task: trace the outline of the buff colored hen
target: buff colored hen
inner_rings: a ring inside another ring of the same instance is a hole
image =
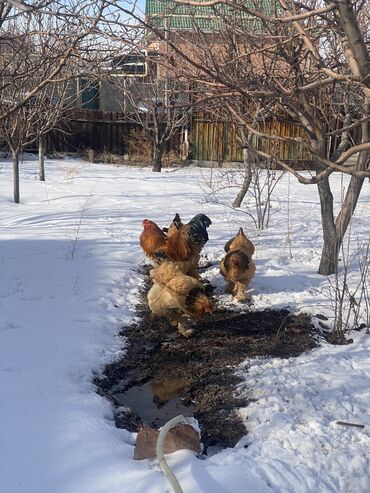
[[[220,267],[220,272],[227,282],[228,282],[227,291],[232,293],[239,302],[251,300],[246,291],[256,271],[256,267],[252,258],[255,248],[253,244],[246,236],[242,228],[240,228],[236,236],[227,242],[225,246],[226,256],[222,259]]]
[[[202,315],[213,312],[213,304],[209,297],[205,294],[201,281],[190,276],[184,274],[176,264],[165,260],[161,265],[150,271],[150,275],[154,282],[147,296],[149,307],[153,315],[161,316],[167,318],[173,325],[177,326],[179,332],[185,336],[191,336],[195,330],[187,324],[193,319],[199,319]]]

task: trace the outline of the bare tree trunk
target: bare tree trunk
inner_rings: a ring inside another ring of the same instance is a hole
[[[360,178],[352,175],[346,195],[336,221],[336,231],[337,241],[341,244],[346,231],[352,217],[356,208],[357,202],[364,182],[364,178]],[[369,167],[370,159],[370,151],[362,152],[358,159],[357,164],[355,167],[356,170],[363,171]],[[369,123],[365,121],[362,125],[362,143],[369,142],[370,138]],[[370,98],[366,98],[365,105],[364,103],[365,114],[369,114]]]
[[[163,147],[161,146],[154,146],[153,158],[152,163],[152,171],[155,172],[161,172],[162,166]]]
[[[44,136],[42,134],[39,138],[39,177],[40,181],[45,181],[45,168],[44,164],[45,148],[44,144],[45,144]]]
[[[252,145],[253,141],[253,133],[249,132],[247,138],[243,128],[240,128],[240,132],[243,142],[247,144],[247,148],[243,147],[243,163],[245,167],[245,173],[243,182],[242,186],[232,204],[233,207],[237,208],[241,207],[241,205],[250,186],[252,179],[253,174],[252,167],[252,163],[254,163],[255,158],[250,149]],[[259,105],[253,120],[253,126],[258,126],[257,119],[259,115],[261,109]]]
[[[14,202],[16,203],[20,203],[20,197],[19,176],[19,150],[17,149],[12,148],[11,151],[12,151],[13,167],[13,190]]]
[[[319,274],[328,275],[335,273],[337,267],[339,251],[345,234],[356,207],[358,199],[360,193],[365,179],[353,176],[352,175],[346,195],[334,224],[333,203],[333,197],[331,193],[328,178],[318,184],[321,206],[321,213],[324,242],[319,269]],[[358,163],[355,169],[364,170],[369,166],[369,152],[365,152],[358,158]]]
[[[322,182],[318,184],[321,206],[321,212],[324,243],[318,273],[325,275],[329,275],[335,273],[337,267],[339,251],[345,234],[356,207],[359,195],[361,191],[364,179],[352,176],[346,195],[335,224],[333,220],[332,209],[332,198],[328,194],[328,190]],[[361,158],[362,163],[366,161],[366,152]]]
[[[347,229],[349,223],[355,210],[360,192],[362,188],[364,182],[364,178],[359,178],[352,175],[346,195],[336,222],[336,230],[338,238],[342,240]],[[361,161],[365,161],[366,157],[366,152],[361,157]]]
[[[242,186],[234,200],[232,206],[236,208],[240,208],[243,201],[251,183],[252,177],[252,157],[250,151],[246,149],[243,149],[243,163],[245,167],[245,171],[244,178]],[[251,138],[251,133],[248,138],[248,145]]]
[[[343,202],[335,223],[334,224],[333,205],[333,199],[330,191],[330,187],[327,179],[318,184],[321,205],[323,230],[324,236],[324,244],[319,269],[319,274],[329,275],[335,273],[337,266],[338,256],[343,239],[356,207],[359,196],[364,182],[364,178],[352,176],[347,190],[346,196]],[[365,151],[359,156],[355,169],[361,171],[368,169],[369,165],[369,151]],[[362,123],[362,143],[370,142],[370,132],[368,120]],[[366,96],[364,104],[364,116],[369,115],[370,101]],[[345,133],[342,140],[345,142],[347,138]],[[332,205],[324,205],[328,203]]]
[[[351,55],[355,60],[359,72],[363,79],[363,84],[370,88],[370,80],[369,76],[370,68],[370,55],[359,26],[353,7],[353,3],[349,0],[343,0],[335,4],[341,21],[341,26],[350,46]]]
[[[320,264],[318,272],[324,275],[328,275],[334,273],[337,265],[338,260],[339,246],[337,242],[334,218],[333,202],[333,196],[330,187],[329,178],[327,177],[317,184],[321,207],[321,216],[323,236],[324,243],[321,256]]]

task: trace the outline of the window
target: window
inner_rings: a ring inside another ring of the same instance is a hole
[[[145,76],[147,72],[147,65],[145,59],[145,54],[133,54],[120,57],[114,58],[113,65],[115,69],[115,75],[130,76]]]
[[[97,110],[99,109],[100,95],[100,89],[99,82],[90,81],[81,77],[79,80],[79,89],[81,96],[81,105],[83,109],[88,109]]]

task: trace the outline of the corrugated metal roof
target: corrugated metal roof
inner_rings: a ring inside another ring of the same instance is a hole
[[[237,22],[241,23],[243,27],[252,30],[261,30],[260,22],[254,18],[252,19],[246,14],[235,11],[224,5],[213,6],[197,7],[192,6],[180,5],[171,0],[146,0],[146,12],[147,20],[154,28],[178,30],[190,30],[196,27],[205,30],[215,31],[222,30],[223,21],[221,17],[230,15],[237,16]],[[274,0],[260,0],[260,7],[263,12],[270,13],[274,4]],[[253,5],[246,0],[246,4],[255,8],[255,3]],[[197,0],[201,2],[208,0]]]

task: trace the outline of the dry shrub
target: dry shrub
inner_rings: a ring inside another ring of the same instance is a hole
[[[126,164],[126,162],[124,156],[110,152],[105,149],[102,153],[99,154],[99,161],[104,163],[106,164],[119,165]]]
[[[127,143],[128,149],[129,159],[135,161],[150,161],[152,157],[152,144],[146,134],[144,130],[136,129],[132,129],[129,134]]]
[[[86,160],[93,163],[102,163],[114,165],[120,165],[127,164],[127,159],[122,155],[110,152],[106,148],[101,152],[95,150],[89,147],[84,153]]]
[[[88,161],[93,163],[95,159],[95,153],[94,149],[90,148],[89,147],[86,151],[86,158]]]
[[[171,151],[166,151],[163,156],[163,166],[168,167],[170,167],[171,166],[173,162],[177,162],[181,160],[180,153],[176,150],[169,150]]]

